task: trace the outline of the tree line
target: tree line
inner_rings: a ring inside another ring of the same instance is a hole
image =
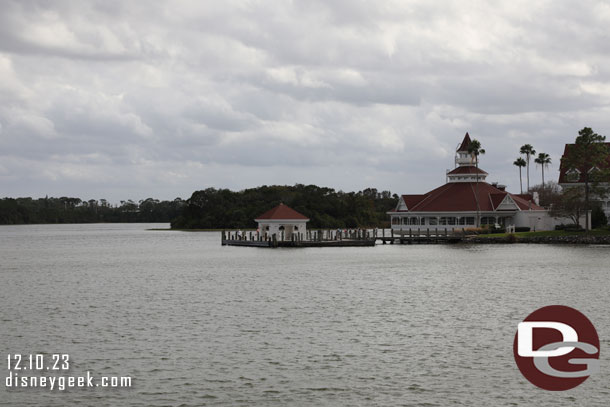
[[[104,199],[97,200],[93,199],[87,200],[70,197],[48,197],[36,199],[29,198],[0,198],[0,224],[36,224],[59,223],[99,223],[104,222],[111,223],[116,222],[120,223],[141,222],[169,222],[179,216],[186,203],[180,198],[170,201],[162,201],[150,198],[136,202],[131,200],[121,201],[120,205],[113,205]]]
[[[191,229],[249,228],[257,227],[254,218],[280,203],[284,203],[310,218],[309,226],[333,228],[387,226],[389,222],[386,212],[395,207],[398,196],[388,191],[379,192],[372,187],[358,192],[345,192],[319,186],[298,184],[293,186],[264,186],[237,191],[211,188],[194,192],[189,200],[178,198],[172,201],[162,201],[151,198],[139,201],[127,200],[114,205],[103,199],[84,200],[72,197],[18,198],[0,198],[0,224],[104,223],[171,222],[172,228]]]
[[[371,188],[356,192],[345,192],[319,186],[297,184],[293,186],[264,186],[238,191],[210,188],[194,192],[178,218],[171,222],[172,228],[183,229],[256,228],[255,218],[270,209],[281,203],[286,204],[309,218],[308,227],[341,228],[388,226],[389,220],[386,212],[394,208],[399,195]]]

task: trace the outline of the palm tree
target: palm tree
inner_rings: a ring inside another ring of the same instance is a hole
[[[520,147],[520,154],[525,155],[526,155],[527,167],[527,192],[529,193],[530,189],[529,178],[529,171],[530,159],[536,152],[533,148],[533,146],[529,144],[526,144]]]
[[[479,155],[485,154],[485,150],[481,148],[481,144],[478,140],[474,139],[469,143],[468,149],[468,153],[474,158],[476,169],[477,167],[476,175],[475,194],[475,198],[477,209],[477,219],[476,226],[480,228],[480,209],[478,197],[478,182],[479,176],[478,167]]]
[[[551,164],[551,159],[548,153],[539,153],[538,157],[535,159],[535,163],[540,164],[542,169],[542,188],[544,189],[545,184],[544,177],[544,170],[546,166],[548,169],[548,165]]]
[[[523,194],[522,183],[522,167],[524,167],[528,164],[526,162],[523,158],[519,157],[514,161],[513,165],[519,167],[520,186],[521,194]]]

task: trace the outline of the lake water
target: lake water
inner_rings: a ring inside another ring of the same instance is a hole
[[[127,389],[105,388],[58,390],[1,388],[0,404],[10,406],[61,406],[70,405],[111,406],[321,406],[511,406],[608,406],[610,402],[609,353],[610,335],[610,248],[542,245],[389,245],[364,248],[264,249],[220,246],[220,233],[163,232],[145,230],[168,225],[135,225],[98,224],[87,225],[0,226],[0,346],[4,381],[8,374],[7,354],[70,354],[70,376],[88,371],[97,376],[132,376],[133,386]],[[586,314],[596,326],[601,342],[601,371],[577,388],[564,392],[547,392],[534,387],[518,372],[511,350],[517,324],[538,307],[553,304],[569,305]]]

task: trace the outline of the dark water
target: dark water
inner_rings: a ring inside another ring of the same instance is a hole
[[[492,246],[390,245],[365,248],[262,249],[219,246],[219,233],[156,232],[144,230],[155,225],[0,226],[0,355],[4,359],[0,403],[9,406],[65,405],[122,406],[278,405],[326,406],[498,406],[502,405],[571,406],[606,406],[610,404],[609,352],[610,324],[610,247],[588,247],[516,245]],[[513,360],[512,345],[517,323],[538,307],[559,303],[579,309],[594,322],[601,340],[601,371],[574,390],[555,393],[536,389],[520,375]],[[5,389],[6,357],[8,353],[69,353],[72,364],[71,375],[88,370],[97,375],[127,375],[133,378],[132,389],[73,389],[63,392],[40,389]]]

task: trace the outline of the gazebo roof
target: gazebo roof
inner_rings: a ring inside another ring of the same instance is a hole
[[[522,196],[511,194],[485,182],[479,182],[478,185],[474,182],[452,183],[450,182],[425,194],[417,195],[402,195],[402,199],[407,207],[407,210],[395,210],[398,212],[472,212],[477,210],[477,199],[479,203],[478,207],[480,211],[497,211],[501,203],[509,196],[519,210],[542,210],[545,209],[532,202],[529,202]]]
[[[307,221],[310,219],[305,216],[284,204],[280,203],[279,205],[257,217],[254,221],[265,220],[292,220]]]

